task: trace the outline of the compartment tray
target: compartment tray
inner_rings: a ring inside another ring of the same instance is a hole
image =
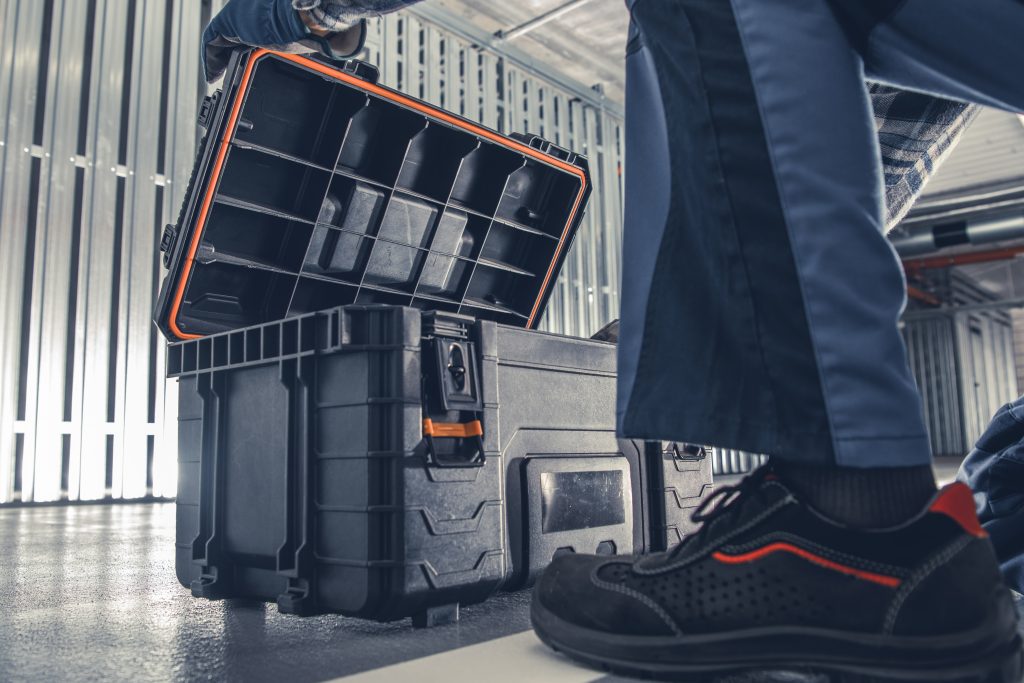
[[[190,189],[170,257],[170,272],[162,288],[155,320],[170,339],[187,339],[267,322],[271,314],[286,317],[304,314],[310,305],[334,306],[378,301],[468,313],[514,325],[536,327],[585,206],[591,188],[585,159],[561,152],[548,153],[547,143],[534,138],[503,136],[436,108],[308,58],[257,50],[237,55],[229,67],[227,93],[214,101],[211,128],[197,161],[197,183]],[[235,316],[224,306],[212,318],[197,302],[244,299]],[[292,280],[271,279],[259,272],[292,276]],[[236,211],[216,211],[220,205]]]

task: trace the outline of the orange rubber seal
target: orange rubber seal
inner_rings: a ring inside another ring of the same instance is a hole
[[[167,325],[178,339],[195,339],[203,336],[183,332],[178,326],[177,321],[185,290],[206,223],[227,153],[236,128],[245,95],[251,83],[253,70],[257,62],[269,55],[291,62],[426,115],[465,130],[578,177],[581,185],[557,248],[527,322],[527,328],[532,327],[537,316],[541,301],[554,273],[556,265],[565,247],[566,238],[586,194],[587,186],[586,174],[577,167],[436,108],[316,61],[299,55],[280,53],[265,49],[257,49],[251,55],[247,64],[216,154],[212,171],[200,209],[194,232],[175,292]]]
[[[443,438],[464,438],[481,437],[483,434],[482,424],[478,419],[464,424],[456,423],[435,423],[429,419],[423,419],[423,435],[432,437]]]

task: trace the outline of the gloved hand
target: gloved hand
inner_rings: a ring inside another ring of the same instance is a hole
[[[205,30],[203,37],[203,59],[206,78],[210,82],[216,81],[223,73],[234,50],[242,46],[265,47],[278,51],[299,53],[318,52],[331,59],[340,60],[353,56],[362,49],[366,34],[365,17],[396,11],[420,0],[230,0]]]
[[[292,4],[303,16],[303,20],[315,31],[333,32],[343,30],[361,19],[393,12],[420,1],[421,0],[293,0]]]

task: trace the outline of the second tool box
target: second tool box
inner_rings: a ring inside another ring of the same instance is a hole
[[[710,458],[701,450],[617,440],[614,433],[615,345],[537,332],[464,316],[393,306],[349,306],[170,345],[167,372],[179,381],[179,478],[177,504],[177,576],[195,595],[209,598],[252,597],[276,602],[281,611],[302,614],[333,612],[381,620],[410,617],[422,625],[454,617],[458,605],[480,602],[498,590],[528,586],[557,553],[569,552],[620,554],[662,549],[677,542],[690,526],[688,515],[711,490]]]

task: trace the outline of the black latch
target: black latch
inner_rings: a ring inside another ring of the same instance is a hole
[[[426,446],[426,457],[428,465],[440,467],[479,467],[485,464],[483,433],[483,400],[481,388],[480,366],[475,343],[469,340],[465,321],[454,317],[450,319],[434,315],[425,321],[429,331],[446,330],[451,336],[428,336],[423,343],[423,433]]]
[[[438,408],[445,411],[471,411],[478,412],[483,410],[483,401],[480,389],[480,381],[475,344],[466,340],[435,337],[432,341],[436,371]]]
[[[197,119],[198,125],[207,129],[211,121],[217,105],[222,95],[222,90],[217,90],[212,95],[204,97],[200,107]]]
[[[704,446],[693,444],[675,442],[671,442],[666,445],[665,452],[671,453],[674,459],[682,461],[697,461],[704,460],[708,454],[708,449]]]
[[[167,224],[163,231],[160,242],[160,250],[163,254],[162,260],[165,268],[169,268],[174,246],[178,232],[177,226],[173,224]]]

